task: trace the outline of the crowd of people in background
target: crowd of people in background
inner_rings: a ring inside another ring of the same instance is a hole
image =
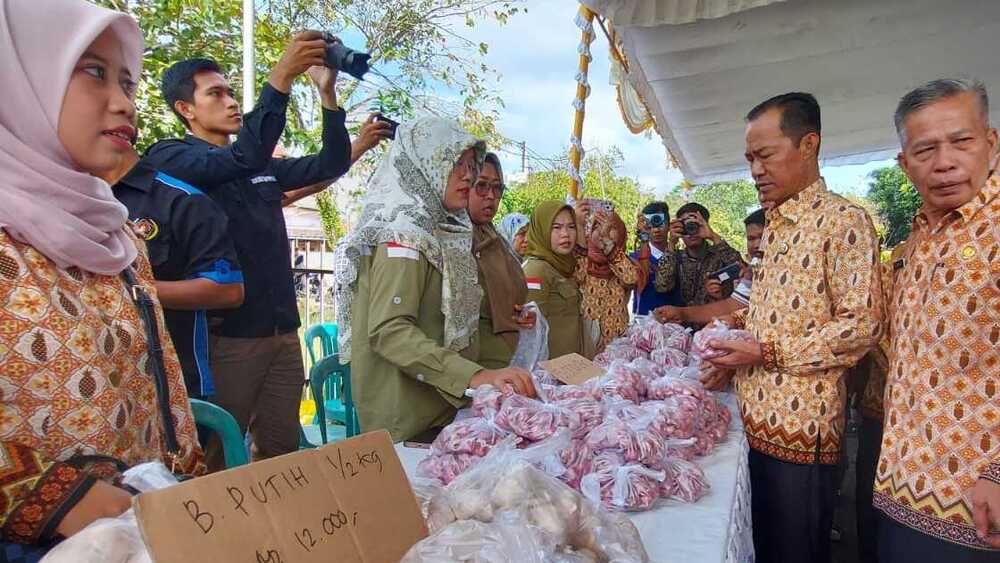
[[[187,131],[182,139],[162,139],[138,155],[135,95],[144,47],[134,19],[80,0],[0,1],[0,76],[9,100],[0,107],[0,447],[0,538],[28,562],[98,518],[122,514],[135,491],[119,481],[125,467],[160,459],[175,473],[194,477],[225,466],[220,443],[198,437],[188,398],[208,399],[226,409],[252,438],[256,460],[293,452],[299,445],[298,409],[303,383],[300,325],[282,205],[326,188],[367,151],[392,139],[362,198],[360,220],[337,245],[335,258],[341,358],[352,363],[352,383],[362,430],[388,429],[394,441],[429,442],[467,403],[467,392],[485,384],[533,397],[532,375],[510,364],[522,334],[540,320],[526,305],[534,301],[547,324],[549,357],[577,354],[592,359],[639,314],[697,329],[720,318],[732,328],[746,328],[754,340],[712,342],[724,354],[701,366],[701,381],[710,390],[735,389],[749,445],[754,541],[758,562],[827,561],[844,442],[848,379],[865,413],[858,463],[859,532],[864,561],[996,561],[1000,540],[1000,181],[997,175],[997,131],[989,126],[987,90],[976,81],[936,80],[903,96],[894,115],[901,148],[898,161],[924,199],[910,238],[885,263],[872,221],[865,209],[828,190],[820,174],[821,106],[809,93],[788,93],[764,101],[746,114],[746,157],[762,206],[747,216],[745,257],[712,230],[710,209],[691,201],[672,213],[665,202],[649,202],[637,217],[624,217],[602,200],[545,201],[527,215],[496,216],[507,187],[499,157],[453,120],[426,116],[397,127],[369,118],[352,144],[336,94],[337,71],[323,65],[328,36],[308,30],[295,36],[271,72],[254,108],[243,115],[223,69],[211,59],[195,58],[174,63],[161,76],[161,97]],[[297,158],[275,157],[293,82],[307,74],[323,105],[320,152]]]

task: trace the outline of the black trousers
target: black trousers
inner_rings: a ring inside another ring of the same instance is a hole
[[[749,455],[754,543],[757,563],[828,563],[830,556],[830,536],[836,502],[837,480],[837,466],[816,464],[802,465],[780,461],[751,448]]]
[[[856,464],[856,520],[860,563],[879,563],[877,547],[879,518],[877,510],[873,506],[873,488],[881,446],[882,430],[882,421],[862,415],[862,421],[858,434],[858,448]]]
[[[903,525],[880,513],[878,552],[880,563],[997,563],[1000,559],[1000,550],[979,550],[963,546],[939,539]]]

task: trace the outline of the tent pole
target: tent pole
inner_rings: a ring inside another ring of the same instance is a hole
[[[583,184],[580,169],[584,153],[582,142],[582,137],[585,114],[585,107],[586,99],[590,93],[590,87],[588,81],[589,65],[592,59],[590,52],[590,45],[594,40],[593,21],[595,14],[585,6],[581,5],[578,14],[576,22],[582,33],[579,49],[579,67],[577,77],[577,92],[573,105],[575,109],[575,116],[573,132],[571,139],[569,170],[572,179],[570,194],[574,199],[578,199]]]
[[[254,42],[255,0],[243,0],[243,24],[242,28],[243,40],[243,51],[242,55],[243,69],[243,111],[247,112],[253,109],[255,96],[255,65]]]

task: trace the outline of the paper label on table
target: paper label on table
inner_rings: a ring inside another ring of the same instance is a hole
[[[164,490],[141,494],[134,501],[139,526],[155,563],[188,563],[192,561],[268,563],[322,562],[397,563],[411,546],[427,535],[425,523],[388,433],[380,430],[313,450],[302,451],[188,481]]]
[[[604,375],[605,371],[590,361],[578,354],[573,353],[550,360],[539,362],[539,366],[548,371],[557,379],[565,384],[577,385],[581,384],[595,377]]]

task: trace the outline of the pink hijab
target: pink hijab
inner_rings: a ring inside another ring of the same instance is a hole
[[[135,21],[128,15],[98,7],[84,0],[0,0],[0,80],[4,94],[0,109],[0,226],[11,236],[30,245],[62,268],[74,266],[96,274],[117,275],[135,260],[138,250],[124,229],[127,218],[126,208],[116,200],[109,185],[104,181],[77,169],[58,139],[57,130],[61,107],[72,71],[81,55],[97,36],[111,26],[122,44],[126,62],[135,77],[139,78],[143,45],[141,34]]]

